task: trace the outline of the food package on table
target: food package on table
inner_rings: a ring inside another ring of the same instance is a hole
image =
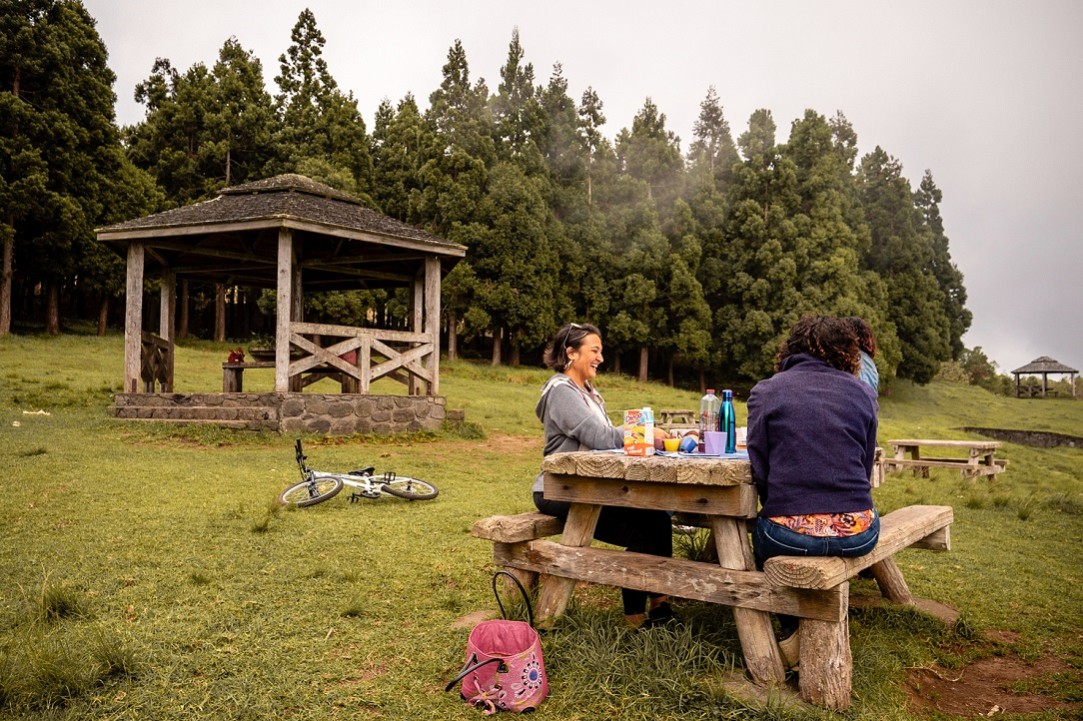
[[[624,450],[629,455],[644,456],[653,455],[655,451],[654,438],[654,420],[653,413],[649,407],[647,408],[626,410],[624,414]]]

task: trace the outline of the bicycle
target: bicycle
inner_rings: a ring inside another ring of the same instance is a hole
[[[347,485],[359,489],[350,495],[350,502],[356,502],[362,499],[377,499],[384,493],[408,500],[429,500],[438,496],[438,490],[432,483],[388,471],[377,477],[373,466],[344,473],[333,473],[315,470],[307,464],[301,440],[297,439],[295,446],[296,460],[303,480],[288,487],[280,493],[278,499],[281,504],[299,507],[309,507],[333,498]]]

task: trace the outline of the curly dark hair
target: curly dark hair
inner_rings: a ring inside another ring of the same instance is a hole
[[[788,338],[781,345],[776,358],[776,370],[781,368],[784,360],[793,354],[804,353],[817,357],[836,369],[852,374],[856,373],[861,364],[857,336],[852,325],[847,319],[831,316],[807,316],[797,321]]]
[[[857,337],[858,345],[859,349],[865,352],[871,357],[875,357],[877,348],[876,341],[870,326],[863,318],[855,316],[850,316],[845,319],[851,324]]]
[[[558,330],[544,351],[543,361],[547,368],[561,371],[568,365],[567,349],[580,349],[587,336],[593,334],[601,337],[601,332],[596,326],[589,324],[567,323]]]

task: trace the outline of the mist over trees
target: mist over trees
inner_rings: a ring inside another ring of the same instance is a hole
[[[858,133],[840,110],[828,117],[810,108],[782,135],[769,108],[757,110],[734,132],[715,88],[705,87],[688,149],[667,125],[666,113],[647,97],[628,125],[613,132],[603,99],[591,87],[574,99],[559,63],[539,78],[516,28],[492,86],[473,72],[461,42],[450,46],[439,87],[429,90],[426,110],[413,94],[381,102],[369,131],[352,93],[341,90],[323,56],[325,40],[311,11],[301,12],[268,90],[266,71],[236,37],[226,38],[217,57],[182,70],[160,57],[133,91],[146,116],[136,125],[117,129],[107,52],[82,4],[74,0],[0,0],[0,239],[4,244],[0,288],[0,334],[11,332],[13,322],[61,332],[63,318],[98,318],[100,328],[121,322],[108,303],[123,293],[123,262],[95,242],[92,228],[214,196],[221,188],[286,172],[299,173],[354,195],[376,210],[467,246],[467,256],[445,278],[442,304],[448,352],[487,358],[493,363],[537,362],[544,342],[563,321],[595,322],[604,332],[607,361],[613,370],[693,385],[712,379],[755,380],[772,372],[776,348],[798,317],[813,313],[863,316],[877,333],[880,374],[928,382],[944,361],[968,358],[961,339],[971,322],[962,275],[952,261],[939,207],[943,195],[928,170],[915,190],[903,174],[903,163],[880,146],[858,158]],[[219,334],[243,341],[261,326],[257,290],[194,288],[181,302],[194,311],[190,332],[210,336],[218,316]],[[408,323],[408,300],[382,292],[311,298],[309,314],[362,325],[371,312],[383,326]],[[200,314],[213,299],[232,306],[229,314]]]

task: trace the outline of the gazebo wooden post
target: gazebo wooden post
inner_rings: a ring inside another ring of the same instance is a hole
[[[275,389],[277,393],[286,393],[289,389],[290,338],[290,325],[294,309],[293,297],[294,285],[294,254],[292,230],[284,227],[279,229],[278,238],[275,349]]]
[[[124,360],[124,391],[130,393],[138,393],[141,377],[141,346],[143,279],[145,251],[143,243],[134,242],[128,245],[126,272],[126,298]]]
[[[411,330],[416,333],[424,333],[425,309],[425,287],[426,279],[424,265],[416,272],[412,285],[412,317]],[[408,395],[419,395],[423,393],[422,383],[417,376],[410,374],[408,380]],[[426,368],[429,364],[429,359],[421,358],[421,365]]]
[[[159,336],[167,342],[166,371],[166,381],[160,391],[164,392],[173,392],[174,384],[174,373],[176,294],[176,274],[172,269],[166,268],[162,273],[160,283],[160,303]]]
[[[424,332],[429,335],[433,350],[426,368],[430,371],[432,380],[429,384],[428,395],[433,396],[439,395],[440,331],[440,322],[441,308],[440,299],[441,265],[440,258],[434,255],[425,257],[425,327]]]

